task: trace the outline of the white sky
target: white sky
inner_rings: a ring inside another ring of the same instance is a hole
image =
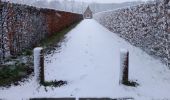
[[[77,1],[89,2],[93,2],[106,3],[119,3],[131,1],[148,1],[146,0],[74,0]],[[49,0],[47,1],[51,1],[53,0]]]

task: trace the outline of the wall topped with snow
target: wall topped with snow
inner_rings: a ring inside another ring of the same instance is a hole
[[[24,5],[16,4],[5,2],[1,2],[0,0],[0,63],[6,56],[11,55],[15,56],[19,54],[24,50],[30,48],[32,48],[37,45],[40,41],[41,40],[49,36],[54,35],[52,34],[60,31],[76,22],[80,21],[83,18],[82,15],[78,14],[60,11],[58,11],[50,9],[42,9]]]
[[[170,5],[169,0],[155,0],[157,1],[150,2],[127,8],[120,9],[112,11],[98,13],[94,15],[94,17],[97,21],[103,25],[111,31],[118,34],[121,37],[125,39],[133,45],[134,45],[141,48],[149,54],[155,56],[153,57],[159,58],[162,62],[166,64],[170,67],[170,16],[168,8],[170,9]]]

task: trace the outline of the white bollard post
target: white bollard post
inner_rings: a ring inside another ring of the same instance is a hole
[[[38,47],[34,49],[34,70],[35,80],[38,82],[36,83],[40,83],[40,84],[44,82],[44,63],[43,48],[42,47]]]
[[[129,51],[124,49],[123,48],[120,52],[120,75],[119,84],[125,84],[125,85],[129,82],[128,78],[129,70]]]

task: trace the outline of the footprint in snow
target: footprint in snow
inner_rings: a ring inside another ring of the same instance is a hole
[[[89,59],[90,62],[93,63],[94,63],[94,60],[93,59]]]
[[[85,54],[88,54],[88,51],[85,51]]]
[[[88,67],[88,65],[84,65],[84,67]]]
[[[85,74],[80,76],[80,80],[82,80],[88,76]]]
[[[81,90],[79,88],[75,88],[71,93],[71,96],[73,96],[79,92]]]

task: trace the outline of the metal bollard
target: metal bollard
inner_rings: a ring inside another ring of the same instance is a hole
[[[34,49],[34,69],[35,79],[38,83],[43,84],[45,80],[44,77],[44,56],[43,52],[44,54],[43,49],[42,47],[38,47]]]
[[[119,84],[124,84],[125,85],[129,82],[128,78],[129,70],[129,51],[127,50],[123,50],[123,48],[120,52],[120,77]]]

